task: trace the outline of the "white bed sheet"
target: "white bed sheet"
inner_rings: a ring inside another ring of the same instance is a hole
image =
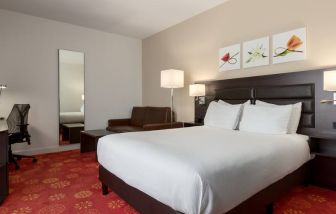
[[[295,134],[289,135],[282,135],[260,134],[206,127],[195,127],[145,132],[138,132],[110,135],[100,138],[97,151],[99,164],[120,178],[125,182],[178,211],[189,214],[204,213],[224,213],[233,208],[259,191],[294,171],[310,159],[310,155],[307,136]]]

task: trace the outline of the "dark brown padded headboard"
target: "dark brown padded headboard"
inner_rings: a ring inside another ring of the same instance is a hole
[[[323,90],[323,73],[326,69],[315,70],[298,72],[272,75],[252,77],[233,79],[198,82],[206,85],[206,105],[200,105],[195,101],[195,122],[203,122],[208,105],[211,101],[221,99],[232,104],[245,103],[248,99],[253,104],[257,99],[266,102],[280,105],[285,104],[291,104],[299,102],[303,102],[302,113],[298,133],[306,134],[311,136],[320,135],[335,135],[336,131],[331,124],[336,121],[336,106],[325,104],[320,104],[320,100],[331,98],[332,94]]]
[[[290,85],[268,86],[259,86],[247,88],[222,88],[215,90],[215,94],[212,96],[207,96],[206,103],[207,104],[202,107],[202,111],[199,111],[197,115],[196,121],[201,122],[205,115],[207,106],[211,101],[220,99],[232,104],[236,104],[243,103],[249,100],[253,105],[257,99],[258,100],[264,101],[269,103],[281,105],[290,104],[301,102],[303,103],[300,123],[299,128],[315,128],[315,110],[314,105],[315,101],[314,84],[298,84],[296,85]]]

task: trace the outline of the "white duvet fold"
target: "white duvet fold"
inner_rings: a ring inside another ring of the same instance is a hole
[[[260,134],[206,127],[195,127],[155,131],[114,134],[100,138],[97,151],[99,164],[120,178],[125,182],[178,211],[189,214],[206,213],[225,213],[259,191],[299,168],[303,164],[310,159],[309,147],[307,141],[307,136],[299,135],[276,135]]]

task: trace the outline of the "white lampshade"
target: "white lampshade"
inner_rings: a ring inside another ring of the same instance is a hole
[[[161,71],[161,87],[164,88],[180,88],[184,87],[184,71],[180,70],[177,70],[172,69],[168,70],[165,70]]]
[[[192,84],[190,85],[189,86],[189,95],[192,96],[196,97],[199,96],[205,96],[205,85],[203,84]]]
[[[324,90],[327,91],[336,91],[336,71],[325,71],[324,74]]]

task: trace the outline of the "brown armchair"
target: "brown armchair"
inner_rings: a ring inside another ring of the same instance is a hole
[[[156,130],[174,128],[178,128],[183,127],[183,124],[179,122],[173,122],[173,126],[171,126],[170,119],[170,107],[133,107],[131,118],[127,119],[112,119],[108,120],[108,126],[106,129],[109,131],[119,133],[125,132],[144,131]]]

